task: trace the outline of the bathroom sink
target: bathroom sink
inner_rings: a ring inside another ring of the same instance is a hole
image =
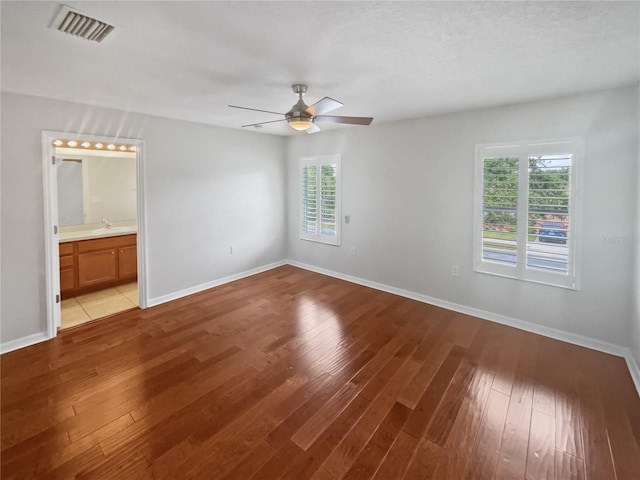
[[[92,235],[93,234],[102,234],[121,233],[125,232],[136,233],[136,231],[135,227],[111,227],[109,228],[103,228],[91,230]]]

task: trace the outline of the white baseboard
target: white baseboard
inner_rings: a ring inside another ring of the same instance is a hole
[[[148,300],[148,307],[152,307],[196,293],[228,283],[250,276],[270,270],[286,264],[287,262],[283,260],[262,266],[225,277],[181,290],[157,297]]]
[[[289,259],[286,263],[300,268],[376,289],[447,309],[509,326],[584,347],[625,358],[632,378],[639,394],[640,394],[640,370],[629,349],[621,346],[584,336],[552,328],[539,325],[510,317],[462,305],[390,286],[384,284],[299,262]]]
[[[627,349],[627,354],[625,355],[625,359],[631,376],[639,395],[640,395],[640,369],[638,364],[634,358],[632,354],[630,349]]]
[[[5,342],[0,345],[0,354],[8,353],[8,352],[33,345],[44,341],[49,340],[49,336],[44,332],[41,332],[33,334],[27,336]]]

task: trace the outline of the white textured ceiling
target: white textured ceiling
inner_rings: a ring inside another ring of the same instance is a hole
[[[70,37],[47,27],[59,3],[55,2],[1,1],[1,32],[2,90],[230,127],[276,119],[273,115],[227,108],[228,104],[285,112],[297,101],[289,86],[297,82],[309,83],[308,105],[327,95],[343,102],[346,106],[332,113],[340,115],[374,116],[374,123],[556,96],[629,84],[640,80],[640,2],[308,2],[75,1],[65,2],[87,14],[116,24],[116,30],[101,44]],[[295,133],[283,123],[263,127],[260,132],[284,135]],[[365,128],[332,124],[329,128]]]

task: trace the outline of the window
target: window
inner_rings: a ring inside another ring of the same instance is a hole
[[[475,271],[564,287],[578,289],[577,260],[578,241],[577,192],[579,166],[582,161],[583,139],[558,139],[525,143],[476,145],[476,178],[474,256],[474,267]]]
[[[340,168],[341,158],[338,154],[329,156],[305,157],[300,159],[300,238],[335,245],[340,245]]]

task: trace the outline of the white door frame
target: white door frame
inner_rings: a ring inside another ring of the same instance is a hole
[[[148,304],[146,248],[146,216],[144,162],[144,141],[140,139],[121,138],[105,136],[87,135],[74,132],[42,131],[42,151],[44,208],[46,302],[47,334],[49,338],[56,337],[61,315],[59,268],[59,248],[57,190],[57,169],[55,159],[55,147],[52,142],[56,139],[72,139],[80,142],[85,140],[94,142],[111,143],[124,143],[136,146],[137,216],[137,254],[138,274],[139,308],[147,308]]]

